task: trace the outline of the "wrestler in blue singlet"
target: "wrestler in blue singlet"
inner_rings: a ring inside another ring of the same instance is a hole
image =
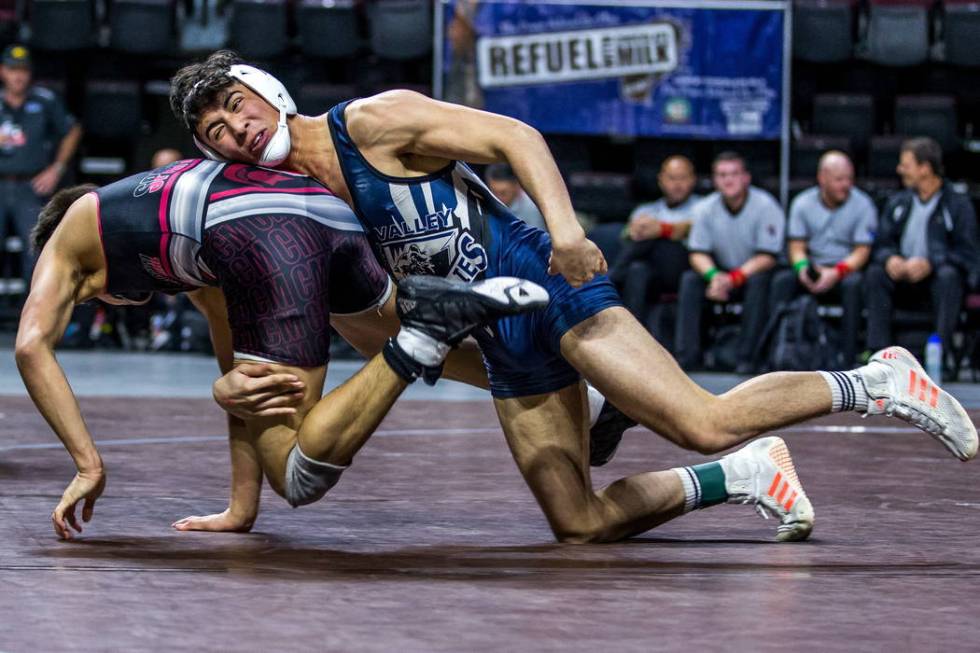
[[[607,308],[622,305],[619,296],[605,275],[575,289],[560,276],[547,274],[551,245],[547,232],[526,225],[503,205],[464,162],[453,162],[437,172],[422,177],[400,178],[383,174],[366,162],[347,131],[344,113],[349,101],[333,107],[328,114],[329,128],[357,216],[361,220],[376,256],[392,275],[399,279],[411,274],[428,274],[469,281],[500,276],[512,276],[527,279],[547,288],[551,298],[548,308],[534,313],[500,319],[490,331],[475,332],[485,358],[493,396],[502,398],[554,392],[577,381],[580,375],[560,356],[559,339],[573,326]]]

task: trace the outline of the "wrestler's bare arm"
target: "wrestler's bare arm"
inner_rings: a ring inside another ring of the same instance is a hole
[[[185,517],[172,525],[179,530],[250,531],[258,514],[263,475],[256,448],[243,420],[229,413],[228,421],[231,467],[231,492],[229,506],[224,512],[214,515]],[[234,363],[231,334],[223,292],[216,288],[204,288],[187,294],[189,298],[208,320],[212,342],[219,367],[224,375],[231,372]]]
[[[53,524],[57,534],[67,540],[72,537],[70,527],[82,532],[74,513],[75,505],[85,498],[82,519],[89,522],[96,501],[104,488],[105,478],[101,457],[83,419],[76,399],[64,373],[54,356],[54,347],[64,333],[85,280],[84,272],[73,258],[58,250],[57,243],[51,243],[43,251],[35,270],[31,290],[24,307],[17,335],[15,357],[20,374],[35,405],[70,453],[78,471],[52,515]]]
[[[515,119],[458,105],[433,100],[413,91],[395,90],[352,103],[346,113],[347,123],[352,137],[366,157],[374,163],[396,157],[411,169],[413,158],[437,160],[460,160],[474,163],[509,162],[524,188],[542,212],[552,238],[553,252],[550,272],[564,276],[572,285],[577,286],[606,271],[606,263],[597,247],[586,239],[584,231],[576,220],[570,198],[557,166],[543,137],[536,129]]]

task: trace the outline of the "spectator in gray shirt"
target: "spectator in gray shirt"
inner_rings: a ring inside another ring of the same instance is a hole
[[[785,219],[783,211],[771,194],[751,185],[751,176],[742,157],[734,152],[724,152],[716,157],[712,167],[713,181],[716,190],[697,206],[689,240],[691,269],[682,276],[679,297],[677,330],[675,340],[678,360],[685,369],[696,367],[701,363],[701,316],[706,300],[722,303],[733,301],[742,301],[741,327],[736,349],[737,373],[752,372],[752,355],[767,317],[769,287],[773,269],[784,246]]]
[[[537,207],[521,186],[510,164],[498,163],[487,167],[485,175],[488,186],[493,194],[513,212],[516,216],[529,225],[547,231],[547,227],[543,216]]]
[[[679,291],[680,277],[689,267],[686,243],[692,224],[694,207],[703,198],[693,193],[697,180],[693,163],[684,156],[674,155],[663,161],[657,180],[663,197],[654,202],[643,203],[634,209],[624,233],[627,239],[609,273],[611,279],[619,289],[625,305],[642,324],[646,324],[651,306],[664,294],[675,294]],[[657,339],[669,347],[673,329],[669,335],[653,332]]]
[[[868,313],[867,346],[872,349],[892,342],[892,310],[896,302],[909,307],[931,306],[934,317],[935,330],[944,341],[946,353],[961,309],[965,284],[975,284],[980,266],[980,253],[978,249],[976,216],[970,199],[964,194],[956,191],[943,180],[942,150],[932,138],[913,138],[903,144],[897,169],[905,188],[891,197],[882,211],[871,264],[867,273],[865,299]]]
[[[851,160],[841,151],[829,151],[822,156],[818,165],[817,184],[798,195],[791,204],[788,231],[789,262],[792,268],[776,271],[771,291],[773,313],[803,292],[809,292],[820,299],[842,304],[843,309],[841,328],[841,365],[847,369],[855,361],[863,298],[863,270],[869,259],[876,229],[877,215],[873,201],[862,191],[854,187],[854,169]]]

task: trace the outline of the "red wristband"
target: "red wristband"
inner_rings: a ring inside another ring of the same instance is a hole
[[[851,267],[844,261],[840,261],[835,265],[835,269],[838,274],[840,279],[842,279],[852,272]]]
[[[734,287],[740,287],[744,284],[746,280],[746,276],[740,268],[737,268],[729,272],[730,278]]]
[[[672,238],[674,230],[674,226],[672,223],[660,222],[660,238]]]

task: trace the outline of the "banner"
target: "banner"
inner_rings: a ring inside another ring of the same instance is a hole
[[[446,0],[442,54],[442,86],[445,99],[515,117],[547,133],[623,135],[715,139],[780,139],[782,130],[784,45],[783,2],[650,2],[575,4],[560,2]]]

